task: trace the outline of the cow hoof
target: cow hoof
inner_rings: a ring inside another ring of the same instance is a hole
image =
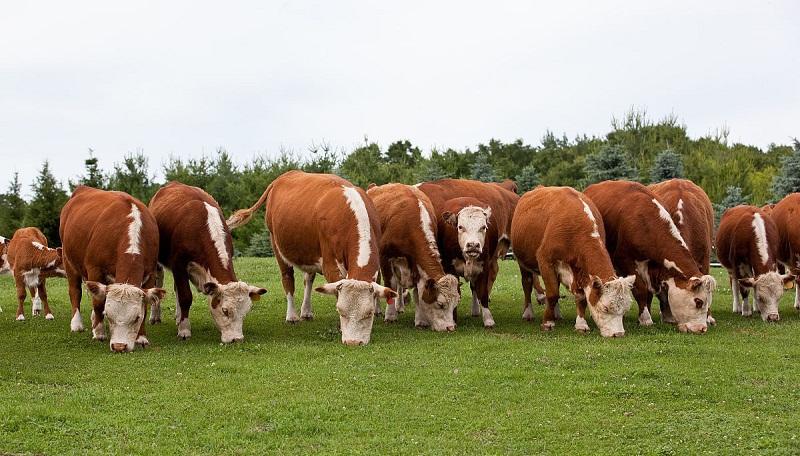
[[[751,317],[753,313],[752,311],[742,311],[742,316],[747,317]]]
[[[34,316],[38,316],[42,314],[40,313],[43,312],[39,309],[35,309],[32,311],[32,315]]]
[[[555,326],[555,322],[553,321],[544,321],[540,326],[542,331],[551,331],[553,330]]]
[[[580,333],[585,334],[589,333],[591,330],[588,326],[589,325],[576,325],[575,328],[576,332]]]
[[[531,306],[527,307],[522,315],[522,319],[526,321],[533,321],[534,317],[533,313],[530,307]]]
[[[106,340],[106,335],[104,334],[93,334],[92,339],[98,341],[102,341]]]
[[[716,324],[716,319],[715,321],[714,317],[709,315],[708,317],[707,315],[707,325],[711,325],[712,326]]]
[[[151,318],[150,320],[150,324],[153,325],[162,323],[161,319],[159,318]]]
[[[397,309],[397,313],[401,313],[400,314],[404,313],[405,310],[404,307],[398,307]]]
[[[25,321],[25,318],[23,314],[21,314],[16,317],[16,321]]]
[[[492,319],[484,321],[484,327],[485,329],[489,329],[494,328],[495,324],[494,320]]]
[[[46,320],[54,320],[54,317],[52,313],[48,313],[45,317]]]
[[[136,344],[141,346],[144,347],[150,345],[150,343],[146,336],[142,335],[136,339]]]
[[[181,330],[179,331],[178,332],[177,337],[182,340],[186,340],[190,338],[191,337],[191,333],[190,330]]]
[[[301,314],[301,319],[304,320],[308,321],[313,320],[314,316],[313,313],[309,313],[305,314]]]
[[[293,316],[288,316],[286,319],[286,323],[291,324],[295,324],[299,322],[300,320],[298,316],[296,315],[291,315]]]
[[[396,315],[389,315],[387,314],[384,319],[384,322],[388,323],[392,323],[397,322],[398,318]]]

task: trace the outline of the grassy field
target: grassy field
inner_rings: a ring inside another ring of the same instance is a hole
[[[720,286],[713,302],[718,325],[702,336],[685,335],[666,325],[638,328],[633,309],[626,319],[627,338],[603,340],[596,329],[586,336],[572,330],[575,311],[571,299],[563,300],[564,319],[553,333],[540,333],[541,306],[533,324],[521,321],[521,291],[516,263],[504,261],[491,303],[498,327],[484,330],[479,319],[469,317],[468,290],[460,307],[459,328],[452,335],[414,329],[412,311],[407,311],[396,325],[376,321],[369,346],[350,348],[340,344],[332,298],[315,295],[316,320],[292,326],[284,323],[285,302],[273,259],[241,259],[235,262],[240,278],[270,289],[245,321],[246,342],[222,347],[204,298],[194,307],[192,340],[176,341],[174,320],[148,329],[152,347],[121,356],[110,353],[107,343],[92,342],[90,332],[71,334],[65,280],[51,280],[50,295],[56,321],[34,318],[22,323],[14,322],[15,298],[11,278],[3,277],[0,286],[0,453],[222,454],[327,453],[636,454],[763,453],[798,454],[800,375],[800,317],[791,306],[793,292],[784,296],[778,325],[731,315],[729,283],[723,271],[716,272]],[[174,315],[174,294],[170,291],[165,303],[165,316]]]

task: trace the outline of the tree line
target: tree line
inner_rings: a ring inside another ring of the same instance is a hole
[[[800,142],[795,138],[791,144],[771,144],[764,150],[752,145],[728,142],[728,131],[723,130],[695,139],[688,136],[686,127],[673,115],[654,122],[642,111],[631,110],[621,118],[612,119],[611,131],[603,136],[580,135],[572,139],[547,132],[536,146],[519,139],[508,143],[493,139],[474,148],[456,149],[433,149],[427,154],[406,139],[393,142],[385,149],[365,138],[364,144],[349,151],[335,150],[326,145],[312,146],[305,157],[284,152],[273,158],[258,156],[248,163],[236,164],[226,150],[219,148],[215,154],[198,158],[172,158],[162,165],[163,182],[157,179],[146,156],[141,152],[130,154],[106,171],[90,149],[83,173],[63,184],[54,177],[46,161],[31,186],[31,199],[24,200],[19,176],[15,174],[6,192],[0,195],[0,235],[10,237],[16,229],[25,226],[38,226],[53,245],[60,245],[58,230],[60,209],[68,198],[68,192],[80,184],[127,192],[146,203],[164,182],[174,180],[203,188],[216,198],[226,215],[237,209],[251,205],[277,176],[292,169],[337,174],[362,187],[393,182],[414,183],[448,177],[495,181],[514,178],[521,193],[538,185],[569,186],[581,189],[592,183],[610,179],[629,179],[647,184],[675,177],[686,177],[704,188],[714,203],[718,213],[737,204],[761,205],[779,200],[788,193],[800,191]],[[258,256],[272,255],[263,216],[233,233],[236,253]]]

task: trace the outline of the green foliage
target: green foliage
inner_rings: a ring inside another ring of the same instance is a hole
[[[10,183],[8,191],[0,196],[0,234],[7,238],[11,238],[16,230],[22,227],[25,214],[27,208],[27,204],[21,195],[21,184],[19,180],[19,174],[15,172],[12,182]]]
[[[675,178],[684,178],[684,173],[683,162],[681,156],[677,152],[672,149],[666,149],[656,156],[654,164],[651,171],[650,180],[651,183],[656,183]]]
[[[631,165],[629,158],[621,146],[605,146],[597,152],[588,156],[584,168],[586,176],[585,181],[586,185],[607,180],[635,180],[637,176],[636,168]]]
[[[487,155],[481,153],[476,156],[474,162],[470,167],[471,179],[477,180],[483,182],[495,182],[498,180],[494,169],[488,159]]]
[[[800,141],[794,139],[794,150],[791,155],[788,155],[783,158],[780,171],[774,178],[772,189],[775,200],[778,201],[788,194],[800,191]]]
[[[749,204],[749,198],[743,194],[742,189],[737,186],[728,186],[725,196],[719,204],[715,204],[716,219],[719,220],[724,212],[728,209],[736,206]]]
[[[52,246],[57,246],[61,244],[59,233],[59,219],[61,209],[68,199],[68,195],[50,171],[49,162],[45,161],[32,187],[33,197],[27,208],[24,220],[25,226],[39,227]]]
[[[146,156],[142,152],[138,152],[134,154],[129,154],[125,156],[122,163],[115,163],[113,172],[109,178],[108,187],[111,189],[125,192],[147,204],[160,186],[154,182],[154,176],[151,176],[149,170],[149,162]]]
[[[388,168],[378,144],[371,143],[364,146],[356,148],[353,152],[344,159],[338,170],[338,174],[358,186],[365,188],[371,183],[382,185],[390,182]]]
[[[90,147],[89,152],[89,157],[84,161],[85,165],[85,174],[78,178],[77,182],[69,181],[69,186],[71,192],[79,185],[84,185],[99,189],[106,189],[108,185],[108,177],[103,172],[99,165],[99,159],[93,156],[93,151]]]
[[[517,184],[519,193],[521,194],[531,190],[536,187],[540,183],[536,168],[533,164],[531,164],[524,167],[517,176],[515,180]]]
[[[273,257],[274,255],[270,239],[270,235],[269,230],[263,229],[251,237],[247,248],[243,253],[244,256],[251,257]]]

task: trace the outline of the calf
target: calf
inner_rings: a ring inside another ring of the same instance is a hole
[[[193,283],[200,292],[208,296],[211,314],[215,324],[221,333],[221,342],[226,343],[243,340],[243,320],[255,302],[267,291],[238,280],[234,270],[232,258],[233,248],[232,239],[218,203],[202,189],[177,182],[170,182],[159,190],[150,201],[149,208],[156,220],[160,236],[159,262],[172,271],[178,303],[176,311],[176,322],[178,329],[178,337],[185,340],[191,336],[189,313],[193,298],[189,282]],[[160,306],[152,306],[151,323],[160,322]]]
[[[326,174],[312,174],[299,171],[290,171],[280,176],[270,184],[257,202],[248,209],[239,210],[228,219],[228,226],[235,228],[248,222],[256,210],[266,203],[265,221],[270,231],[272,245],[281,274],[282,282],[287,298],[286,321],[293,322],[298,320],[294,305],[294,267],[304,272],[305,288],[301,317],[309,319],[313,317],[310,297],[315,274],[321,272],[329,283],[315,289],[319,292],[336,296],[343,344],[360,345],[369,343],[377,298],[393,298],[398,295],[392,290],[375,283],[379,267],[379,254],[380,222],[373,204],[364,191],[338,176]]]
[[[43,310],[47,321],[54,318],[48,303],[46,287],[46,278],[57,276],[64,277],[65,273],[62,267],[61,249],[55,249],[49,248],[45,236],[38,228],[32,227],[18,229],[7,246],[7,250],[4,255],[9,269],[13,275],[16,287],[18,302],[16,321],[24,321],[24,302],[26,298],[26,287],[30,291],[32,302],[32,315],[40,315]]]
[[[691,254],[701,272],[706,275],[710,273],[710,261],[714,231],[714,212],[712,204],[704,190],[691,181],[683,179],[673,179],[648,186],[671,215],[675,224],[686,243]],[[667,297],[667,293],[662,289],[658,294],[663,321],[674,323]],[[710,295],[707,318],[707,324],[714,325],[715,321],[711,313],[711,297]]]
[[[623,316],[631,307],[630,291],[635,279],[634,275],[618,279],[605,246],[605,234],[600,213],[591,201],[573,188],[567,187],[539,187],[524,194],[517,205],[511,230],[511,240],[521,273],[524,298],[525,311],[529,313],[535,273],[540,274],[544,282],[546,293],[546,306],[541,327],[545,330],[551,330],[555,325],[555,306],[559,299],[561,282],[575,295],[577,308],[575,329],[580,332],[589,332],[589,327],[585,318],[587,303],[591,309],[591,315],[604,337],[624,337]]]
[[[442,211],[438,220],[439,246],[442,257],[442,263],[446,272],[463,277],[469,282],[473,298],[472,315],[481,314],[484,326],[491,329],[496,323],[489,309],[489,294],[491,286],[491,273],[497,269],[497,252],[499,241],[499,233],[497,227],[497,220],[491,208],[483,202],[474,198],[461,197],[448,200],[442,206]]]
[[[613,263],[618,273],[625,275],[636,274],[637,278],[632,292],[639,306],[639,324],[646,326],[653,324],[649,308],[654,293],[664,289],[672,314],[681,332],[703,333],[707,331],[707,316],[710,297],[715,284],[713,277],[700,271],[687,245],[670,214],[654,193],[640,183],[621,181],[605,181],[588,187],[584,192],[594,203],[601,214],[606,233],[606,244]]]
[[[63,262],[66,273],[72,310],[71,331],[83,331],[80,307],[82,293],[81,284],[84,280],[92,299],[92,331],[94,340],[106,340],[104,318],[108,317],[110,333],[110,349],[115,352],[132,351],[136,345],[150,345],[144,328],[149,304],[161,302],[166,291],[155,287],[159,241],[157,224],[147,207],[138,200],[123,192],[105,191],[79,185],[62,209],[60,219],[60,233],[63,249]]]
[[[762,207],[762,212],[770,215],[776,226],[779,236],[779,240],[777,252],[777,259],[779,263],[779,270],[789,270],[796,278],[795,297],[794,308],[800,310],[800,223],[800,193],[791,193],[785,197],[778,203],[771,206],[770,211],[766,211]]]
[[[778,271],[777,258],[778,246],[780,239],[777,226],[770,216],[764,216],[758,207],[741,205],[726,210],[721,219],[716,241],[718,257],[723,266],[728,270],[733,296],[733,311],[744,316],[751,316],[753,311],[749,297],[749,291],[752,287],[755,295],[754,303],[764,321],[776,321],[780,319],[778,305],[785,285],[790,285],[795,278],[791,273],[781,275]]]
[[[455,329],[454,313],[460,297],[457,277],[444,272],[437,243],[438,227],[436,223],[437,218],[429,198],[417,188],[401,184],[389,184],[368,189],[367,194],[375,204],[381,222],[380,255],[381,269],[385,285],[395,289],[402,300],[402,288],[412,288],[416,303],[415,316],[415,325],[419,327],[431,326],[434,331],[451,331]],[[387,305],[385,321],[396,321],[397,313],[394,300],[390,300]],[[418,299],[421,291],[422,300]]]

